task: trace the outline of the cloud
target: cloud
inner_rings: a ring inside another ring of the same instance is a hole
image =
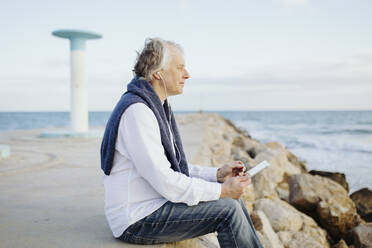
[[[180,9],[185,10],[190,9],[190,1],[188,0],[179,0],[178,3]]]
[[[41,66],[46,67],[51,69],[60,68],[69,68],[70,66],[70,61],[69,59],[61,58],[57,58],[53,59],[49,59],[41,63]]]
[[[372,84],[372,70],[370,70],[372,63],[372,52],[365,52],[341,57],[325,58],[314,60],[307,60],[300,62],[289,64],[277,64],[261,66],[253,70],[248,69],[253,72],[237,77],[210,77],[206,76],[188,80],[197,84],[231,85],[244,87],[246,85],[266,85],[270,86],[277,85],[283,85],[290,86],[299,85],[303,87],[314,88],[321,86],[324,87],[331,87],[343,85],[357,85],[361,87]]]
[[[367,83],[372,82],[372,71],[370,70],[372,63],[372,52],[371,54],[355,55],[336,58],[332,58],[320,60],[304,61],[300,63],[288,65],[277,65],[266,68],[267,72],[275,75],[275,77],[285,80],[292,80],[294,79],[304,81],[329,81],[330,83],[335,82],[354,82]]]
[[[308,4],[308,0],[277,0],[280,2],[286,5],[304,5]]]

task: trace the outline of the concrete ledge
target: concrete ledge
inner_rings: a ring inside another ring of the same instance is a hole
[[[6,158],[10,156],[11,151],[10,147],[6,145],[0,144],[0,160]]]
[[[5,155],[9,154],[7,149],[12,148],[12,155],[7,159],[0,160],[0,217],[0,247],[32,247],[45,248],[53,247],[60,248],[64,247],[93,248],[133,248],[137,247],[156,248],[213,248],[219,246],[212,246],[206,236],[174,243],[155,245],[135,245],[116,240],[113,236],[104,213],[104,189],[102,179],[103,173],[100,168],[100,147],[102,139],[103,128],[97,128],[86,133],[75,133],[65,128],[49,128],[51,129],[20,130],[8,132],[0,132],[0,143],[6,144]],[[183,141],[185,152],[190,161],[199,162],[195,160],[203,143],[208,116],[192,115],[180,118],[179,128]],[[205,154],[210,159],[209,154]]]

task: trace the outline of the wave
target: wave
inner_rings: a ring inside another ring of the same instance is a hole
[[[359,135],[368,134],[372,134],[372,130],[368,129],[341,129],[339,130],[326,130],[320,131],[317,133],[324,134],[350,134]]]
[[[357,121],[356,124],[361,125],[372,125],[372,121]]]
[[[291,141],[284,142],[286,147],[289,149],[301,147],[299,148],[319,148],[316,144],[311,142],[307,142],[295,140],[289,140]]]
[[[310,149],[328,151],[336,152],[351,153],[360,153],[371,154],[372,156],[372,146],[371,149],[370,149],[363,147],[354,147],[344,143],[345,144],[337,144],[325,143],[320,141],[316,142],[310,142],[295,140],[288,140],[282,142],[284,143],[286,148],[291,149]]]

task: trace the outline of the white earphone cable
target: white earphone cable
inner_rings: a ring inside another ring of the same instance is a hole
[[[176,143],[172,128],[171,117],[171,108],[169,102],[169,100],[167,98],[168,97],[167,90],[165,82],[160,73],[161,72],[157,72],[157,73],[161,79],[162,82],[164,86],[165,94],[167,101],[167,104],[169,112],[168,120],[169,122],[169,127],[172,133],[173,142],[178,155],[179,161],[177,159],[178,164],[180,163],[181,157],[179,150]]]

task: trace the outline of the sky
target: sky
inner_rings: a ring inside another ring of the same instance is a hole
[[[70,60],[69,41],[51,35],[52,31],[60,29],[74,29],[92,31],[103,35],[103,39],[87,41],[86,51],[86,74],[89,111],[111,111],[133,77],[132,69],[136,58],[136,51],[142,50],[146,37],[158,37],[176,42],[182,46],[185,54],[186,66],[192,77],[186,81],[183,94],[169,98],[174,110],[372,110],[372,0],[276,0],[196,1],[190,0],[128,1],[124,0],[86,1],[74,0],[52,1],[0,0],[0,111],[70,111]]]

